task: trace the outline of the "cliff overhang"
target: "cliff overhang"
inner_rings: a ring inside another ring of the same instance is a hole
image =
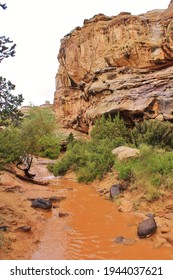
[[[54,109],[61,124],[66,127],[70,127],[87,133],[97,117],[104,114],[108,114],[115,115],[119,112],[127,122],[133,123],[139,120],[153,118],[151,119],[168,120],[173,121],[173,11],[173,1],[171,1],[167,9],[163,10],[155,10],[136,16],[123,12],[116,16],[110,17],[100,14],[88,20],[84,20],[84,27],[78,27],[73,30],[62,39],[58,57],[60,65],[56,78],[56,89],[54,101]]]

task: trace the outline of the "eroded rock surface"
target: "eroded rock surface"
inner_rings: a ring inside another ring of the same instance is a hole
[[[84,20],[84,27],[78,27],[73,30],[62,39],[61,46],[58,57],[60,64],[58,72],[56,76],[56,89],[54,101],[54,109],[59,120],[64,126],[69,127],[86,132],[92,127],[93,121],[97,116],[104,114],[117,114],[118,111],[128,122],[132,123],[136,120],[146,118],[155,118],[161,120],[173,120],[173,22],[172,18],[173,14],[173,4],[172,1],[166,10],[155,10],[136,16],[123,12],[116,16],[109,17],[102,14],[97,15],[88,20]]]

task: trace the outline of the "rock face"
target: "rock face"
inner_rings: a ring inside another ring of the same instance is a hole
[[[56,78],[56,89],[54,101],[54,109],[59,120],[64,126],[87,132],[92,125],[95,118],[100,115],[105,114],[115,115],[118,111],[126,121],[132,123],[136,120],[147,118],[163,120],[173,120],[173,10],[173,2],[171,1],[167,9],[163,10],[155,10],[136,16],[123,12],[116,16],[110,17],[100,14],[88,20],[84,20],[84,27],[78,27],[73,30],[62,39],[58,57],[60,65]]]

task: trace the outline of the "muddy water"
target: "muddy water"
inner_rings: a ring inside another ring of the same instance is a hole
[[[59,180],[58,185],[54,186],[54,188],[58,188],[59,195],[66,196],[66,199],[59,203],[60,207],[52,210],[52,211],[45,213],[46,218],[45,227],[37,251],[33,254],[32,259],[52,259],[67,260],[112,259],[173,259],[173,251],[171,247],[154,248],[154,236],[147,239],[139,239],[136,234],[136,228],[140,218],[128,213],[121,213],[117,211],[115,204],[98,195],[95,189],[94,189],[89,186],[79,184],[73,181],[65,180]],[[120,235],[131,239],[135,239],[135,244],[131,245],[118,244],[114,242],[115,238]],[[59,217],[59,212],[69,213],[69,215],[65,217]],[[67,188],[74,188],[71,190]]]

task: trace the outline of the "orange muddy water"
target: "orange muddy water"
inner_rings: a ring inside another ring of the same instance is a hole
[[[173,259],[173,251],[172,247],[166,247],[155,248],[155,235],[146,239],[139,239],[136,234],[137,230],[137,223],[142,219],[129,213],[122,213],[117,210],[116,205],[98,194],[95,189],[90,186],[83,185],[70,180],[65,180],[59,179],[55,186],[49,187],[58,189],[58,194],[67,198],[59,203],[59,208],[56,208],[44,214],[46,218],[45,225],[37,251],[33,252],[32,259],[34,260],[38,259],[79,260],[86,259],[84,260],[121,259]],[[117,236],[123,236],[127,238],[135,240],[135,244],[128,245],[115,243],[114,240]],[[70,215],[63,217],[59,217],[59,212],[63,213],[67,213]]]

